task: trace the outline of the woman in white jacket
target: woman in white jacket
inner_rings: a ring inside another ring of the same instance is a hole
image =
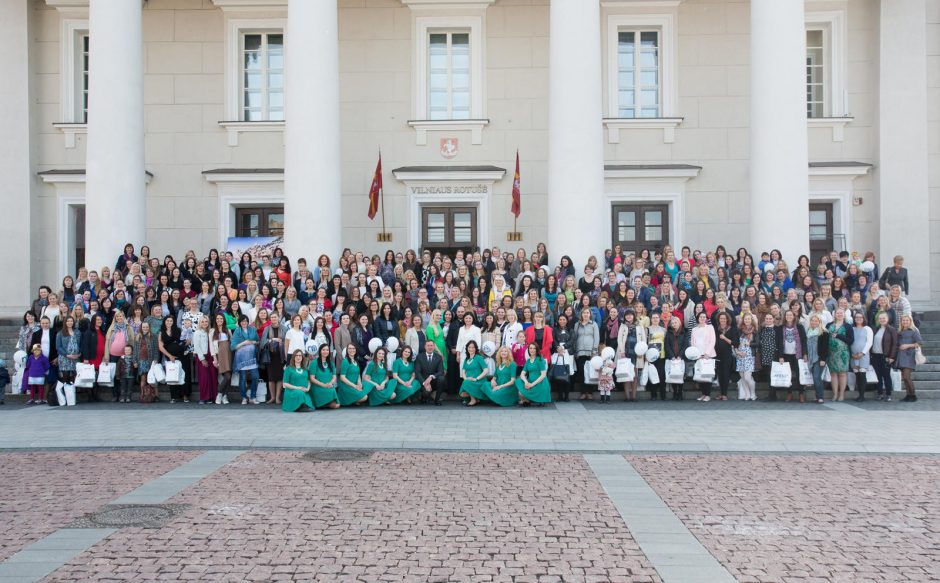
[[[513,309],[506,309],[506,316],[507,320],[502,329],[502,345],[507,346],[511,346],[516,342],[519,332],[523,331],[522,325],[518,321],[518,317],[516,311]]]
[[[468,342],[472,340],[475,341],[477,346],[481,346],[481,330],[474,324],[475,320],[475,316],[472,312],[464,313],[463,322],[464,325],[459,329],[456,345],[457,358],[462,371],[463,361],[465,357],[465,349]]]

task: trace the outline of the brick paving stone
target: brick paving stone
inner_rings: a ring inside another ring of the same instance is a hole
[[[891,581],[940,581],[940,457],[765,456],[671,455],[643,456],[627,455],[629,461],[709,551],[742,583],[819,582],[876,583]]]
[[[20,452],[0,453],[0,483],[4,487],[0,501],[0,561],[4,560],[31,543],[50,534],[86,513],[90,512],[199,455],[196,451],[64,451],[60,452]]]
[[[498,454],[376,453],[370,461],[311,463],[295,452],[255,451],[243,455],[170,501],[194,505],[161,529],[122,529],[48,577],[45,581],[154,581],[183,578],[184,566],[198,566],[201,581],[292,581],[456,583],[508,582],[661,582],[581,456]],[[117,557],[130,558],[135,571],[118,570]]]

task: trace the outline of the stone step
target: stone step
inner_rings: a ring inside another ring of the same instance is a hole
[[[940,322],[940,311],[926,311],[928,312],[923,312],[919,315],[923,321],[930,322]]]
[[[935,372],[915,370],[912,375],[912,379],[916,382],[921,382],[936,381],[940,382],[940,372]]]

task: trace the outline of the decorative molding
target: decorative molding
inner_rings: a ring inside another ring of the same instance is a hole
[[[703,168],[699,166],[680,164],[646,165],[626,165],[606,164],[605,169],[605,179],[653,179],[683,183],[698,176]]]
[[[287,9],[287,0],[211,0],[214,5],[224,10],[244,10],[280,8]]]
[[[89,5],[89,0],[45,0],[46,5],[57,9],[58,10],[66,9],[83,8],[87,9]]]
[[[471,131],[471,145],[482,145],[482,140],[483,128],[490,123],[490,119],[471,119],[469,120],[410,120],[406,123],[411,127],[416,130],[416,146],[427,146],[427,135],[429,131]]]
[[[394,177],[402,182],[413,181],[469,181],[494,182],[502,180],[506,173],[505,169],[491,166],[443,167],[425,167],[402,167],[392,171]]]
[[[873,165],[869,163],[857,162],[843,162],[812,162],[809,166],[809,177],[849,177],[856,178],[866,175],[873,169]]]
[[[457,9],[470,10],[484,10],[489,6],[495,3],[496,0],[401,0],[402,4],[414,10],[432,10],[436,9],[449,10]]]
[[[65,147],[69,149],[75,148],[76,144],[76,135],[87,135],[87,124],[83,123],[61,123],[52,123],[53,127],[57,129],[64,134],[65,140]]]
[[[44,183],[55,184],[65,184],[69,183],[76,184],[84,184],[86,181],[86,172],[84,168],[78,169],[56,169],[38,172],[37,174]],[[145,184],[149,184],[153,178],[153,174],[148,171],[145,174]]]
[[[663,143],[675,143],[675,129],[684,121],[684,117],[675,117],[673,118],[632,118],[628,119],[616,118],[604,118],[603,123],[608,132],[608,143],[613,144],[620,144],[620,130],[641,129],[663,129]]]
[[[206,181],[212,184],[251,184],[267,182],[283,182],[284,178],[284,170],[275,168],[269,169],[251,169],[223,168],[214,170],[204,171],[203,174]]]
[[[239,146],[239,134],[245,132],[267,132],[271,133],[278,132],[284,133],[285,121],[221,121],[217,124],[228,132],[228,146]]]
[[[807,118],[808,128],[831,128],[832,142],[844,142],[844,130],[845,126],[854,121],[854,117],[842,117],[830,118]]]
[[[601,8],[676,8],[685,0],[601,0]]]

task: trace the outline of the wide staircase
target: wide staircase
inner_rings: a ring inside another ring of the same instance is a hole
[[[924,342],[923,348],[928,360],[928,364],[917,367],[913,375],[917,394],[924,398],[940,398],[940,311],[932,311],[920,314],[921,322],[920,331]],[[12,378],[14,371],[12,358],[21,322],[19,319],[5,318],[0,318],[0,357],[6,361],[8,369]],[[25,399],[25,397],[7,395],[11,400]],[[691,391],[695,388],[687,382],[686,391]],[[167,388],[161,386],[161,391]],[[897,386],[894,390],[901,390]]]

